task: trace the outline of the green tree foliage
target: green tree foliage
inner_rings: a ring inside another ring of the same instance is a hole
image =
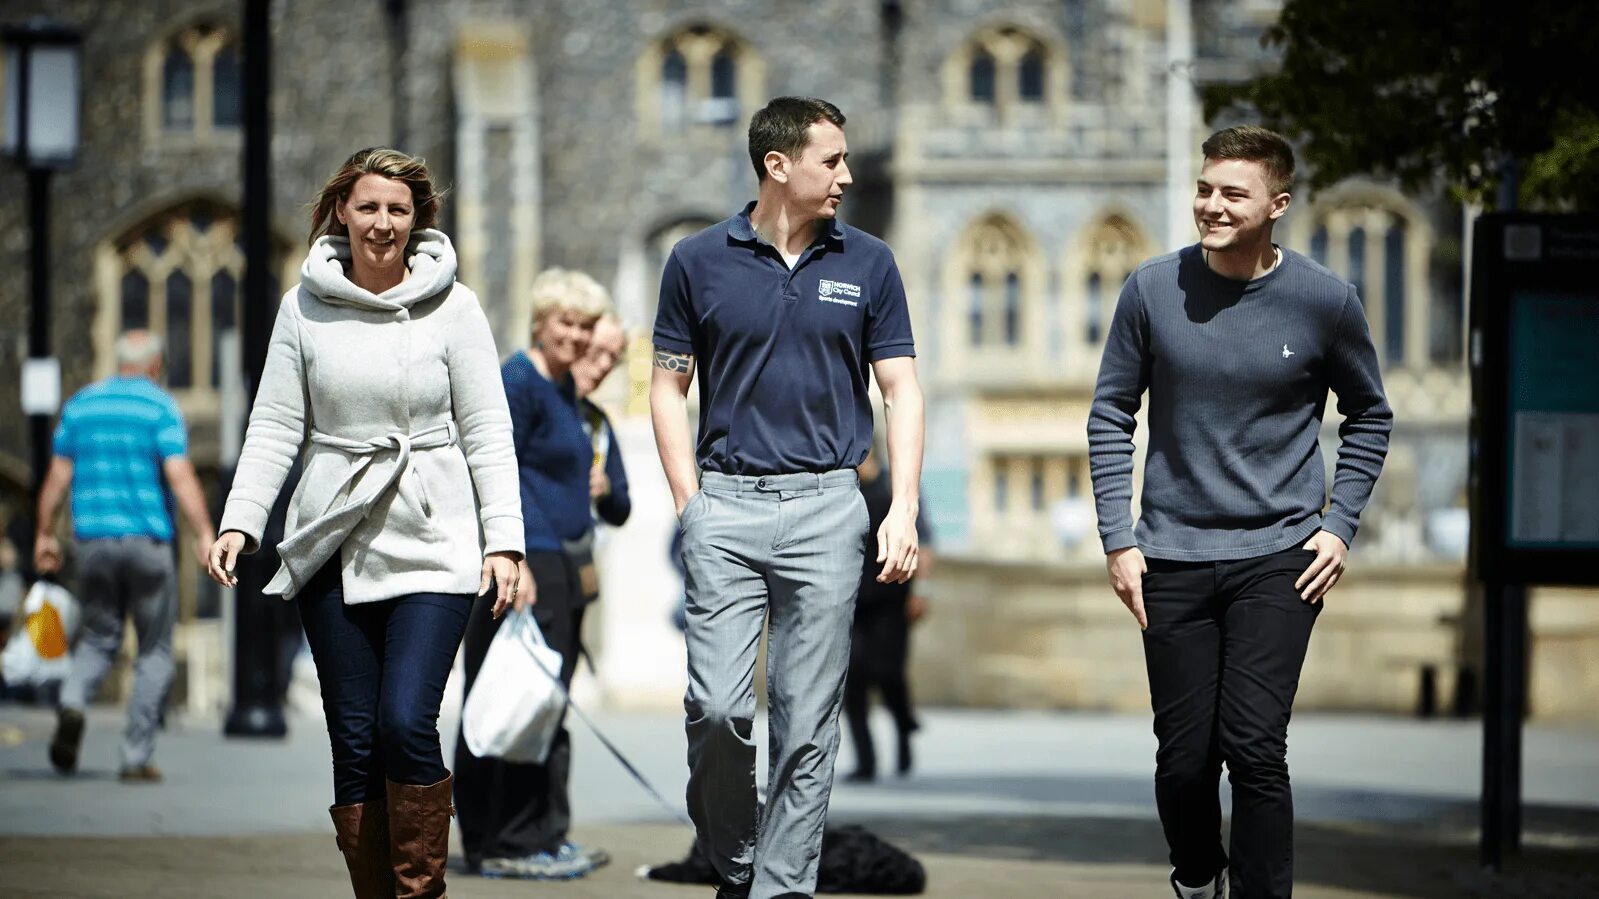
[[[1309,168],[1312,187],[1322,187],[1354,175],[1392,176],[1411,189],[1448,183],[1470,198],[1490,199],[1508,159],[1525,175],[1520,194],[1525,201],[1569,208],[1599,209],[1599,11],[1593,3],[1564,0],[1285,0],[1279,21],[1263,39],[1281,52],[1281,67],[1245,83],[1213,85],[1204,91],[1206,117],[1250,112],[1296,141]]]

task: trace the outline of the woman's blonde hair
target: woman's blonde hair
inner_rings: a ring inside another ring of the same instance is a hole
[[[323,235],[347,236],[348,232],[335,213],[337,205],[347,200],[356,182],[365,175],[373,174],[405,182],[413,196],[414,215],[413,230],[435,227],[442,202],[443,192],[435,190],[428,167],[424,159],[387,147],[371,147],[354,152],[326,182],[311,205],[311,227],[308,243],[313,243]]]
[[[607,290],[590,276],[580,271],[552,267],[537,275],[531,287],[534,329],[538,328],[550,313],[565,310],[573,311],[596,319],[610,309],[610,299]]]

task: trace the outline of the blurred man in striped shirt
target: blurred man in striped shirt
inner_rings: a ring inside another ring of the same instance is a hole
[[[195,551],[203,563],[215,534],[206,501],[188,453],[186,426],[175,400],[157,385],[162,369],[161,339],[145,331],[128,331],[116,341],[117,374],[77,392],[65,405],[54,437],[52,462],[40,491],[34,552],[35,566],[42,576],[60,572],[64,556],[53,525],[69,487],[83,617],[71,672],[62,688],[56,733],[50,748],[51,763],[64,775],[76,771],[84,727],[84,711],[121,649],[124,620],[131,615],[139,643],[121,755],[121,779],[128,782],[156,782],[162,777],[151,761],[162,707],[174,674],[172,638],[177,608],[173,521],[169,509],[167,488],[196,535]]]

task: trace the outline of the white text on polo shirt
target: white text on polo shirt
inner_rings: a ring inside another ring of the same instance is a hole
[[[821,301],[854,307],[858,305],[858,301],[861,295],[860,286],[843,282],[823,279],[819,281],[818,296]]]

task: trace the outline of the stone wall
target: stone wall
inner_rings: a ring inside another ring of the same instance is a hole
[[[1102,563],[1055,566],[998,565],[962,558],[939,558],[935,576],[924,587],[931,609],[912,634],[912,678],[917,701],[931,704],[1145,711],[1150,704],[1138,627],[1108,585]],[[1297,694],[1296,708],[1417,715],[1429,699],[1438,714],[1448,714],[1461,657],[1458,622],[1464,602],[1460,567],[1369,563],[1357,554],[1318,619]],[[1599,721],[1593,697],[1599,688],[1599,628],[1594,618],[1595,591],[1542,589],[1531,594],[1530,715],[1543,720]]]

